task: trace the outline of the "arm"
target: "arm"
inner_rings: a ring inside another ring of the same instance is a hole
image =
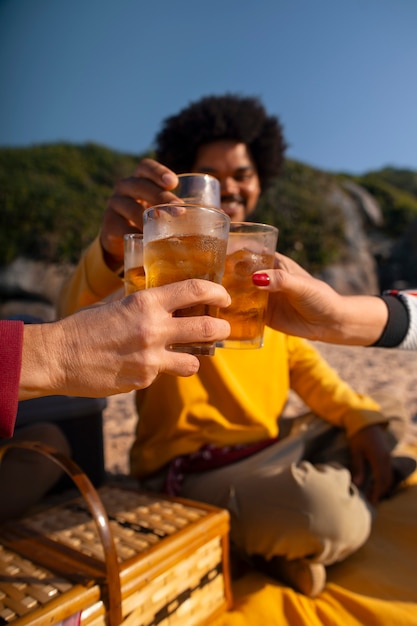
[[[350,468],[353,482],[360,488],[365,486],[367,478],[367,467],[368,465],[372,476],[372,481],[365,494],[371,503],[374,505],[385,495],[390,491],[393,481],[393,471],[391,457],[391,451],[389,447],[382,427],[377,425],[370,425],[357,432],[349,441],[350,447]]]
[[[357,486],[361,487],[366,477],[365,468],[369,465],[373,478],[372,491],[367,495],[374,504],[386,493],[390,490],[393,479],[390,452],[384,432],[388,421],[381,411],[380,405],[368,396],[355,392],[320,355],[315,348],[297,337],[287,337],[291,356],[291,386],[311,409],[327,421],[343,429],[348,437],[351,456],[351,464],[352,480]]]
[[[221,307],[228,306],[230,297],[222,286],[208,281],[193,279],[135,293],[121,300],[95,306],[53,323],[37,325],[25,325],[19,400],[55,394],[100,397],[146,387],[162,372],[175,375],[190,376],[199,370],[199,359],[193,355],[170,351],[169,346],[174,343],[188,343],[196,341],[218,341],[227,337],[231,329],[227,322],[208,316],[186,317],[174,317],[173,312],[179,308],[187,308],[197,303],[203,303]]]
[[[1,375],[0,414],[0,437],[11,437],[13,433],[17,409],[18,401],[19,381],[22,357],[23,337],[23,321],[0,321],[0,353]]]
[[[61,318],[69,315],[77,311],[82,308],[90,306],[105,299],[113,292],[123,287],[123,279],[107,267],[104,261],[103,252],[98,236],[83,253],[79,262],[73,273],[63,283],[57,305],[57,315]]]
[[[254,274],[253,280],[256,285],[270,292],[267,319],[267,324],[278,330],[310,339],[342,344],[387,347],[400,347],[409,327],[409,317],[404,305],[396,296],[388,295],[383,297],[362,295],[350,296],[343,296],[334,291],[328,284],[314,278],[293,261],[282,255],[276,254],[276,269]]]
[[[178,179],[172,171],[152,159],[144,159],[138,165],[132,176],[118,182],[106,207],[100,232],[96,239],[84,253],[75,271],[63,285],[57,307],[59,317],[68,315],[83,307],[88,306],[103,299],[123,284],[119,274],[123,267],[124,249],[123,236],[128,232],[142,232],[142,213],[149,206],[172,201],[176,197],[169,190],[177,185]]]
[[[290,372],[290,386],[313,412],[331,424],[344,430],[349,439],[364,427],[375,424],[387,424],[387,419],[382,415],[380,405],[370,396],[356,392],[348,383],[341,378],[337,371],[333,368],[313,345],[297,337],[287,336]]]
[[[107,205],[100,234],[100,241],[103,251],[104,261],[111,270],[118,271],[123,264],[124,251],[123,246],[123,238],[125,233],[142,231],[142,215],[145,209],[154,205],[168,203],[176,199],[175,195],[168,190],[175,188],[178,183],[176,174],[153,159],[143,159],[136,168],[132,176],[117,183]]]

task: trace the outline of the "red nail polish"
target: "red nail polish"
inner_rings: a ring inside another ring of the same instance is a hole
[[[253,283],[257,286],[268,286],[270,282],[270,278],[268,274],[260,273],[252,275],[252,279]]]

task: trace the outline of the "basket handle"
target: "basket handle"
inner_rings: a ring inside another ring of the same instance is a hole
[[[53,448],[37,441],[25,441],[15,442],[11,441],[0,446],[0,464],[7,451],[14,448],[24,449],[42,454],[58,465],[72,480],[82,495],[94,520],[103,547],[106,571],[108,611],[108,626],[119,626],[122,622],[121,597],[121,589],[119,564],[113,536],[110,527],[107,513],[98,493],[88,477],[76,463],[66,456]]]

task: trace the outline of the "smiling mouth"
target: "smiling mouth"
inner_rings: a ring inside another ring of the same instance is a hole
[[[229,216],[233,215],[242,208],[245,209],[246,204],[243,198],[239,197],[234,197],[229,196],[221,198],[221,206],[222,210],[226,212]]]

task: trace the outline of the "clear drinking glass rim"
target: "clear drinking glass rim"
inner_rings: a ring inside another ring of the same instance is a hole
[[[139,238],[143,238],[143,233],[126,233],[125,232],[124,237],[125,240]]]
[[[152,210],[164,207],[171,207],[180,206],[186,209],[190,208],[197,208],[201,210],[208,211],[214,213],[220,214],[225,217],[231,222],[229,217],[226,212],[221,209],[215,207],[211,207],[203,206],[197,203],[193,204],[194,203],[186,203],[180,199],[178,201],[174,201],[169,203],[164,203],[156,205],[151,206],[146,209],[143,214],[143,218],[147,214]]]
[[[256,226],[264,229],[265,231],[266,232],[271,231],[275,231],[279,234],[279,228],[273,225],[264,223],[256,222],[240,221],[242,222],[231,222],[231,226]],[[245,231],[240,232],[242,233],[230,231],[230,234],[241,234]],[[250,232],[246,233],[244,234],[250,234]]]
[[[202,172],[184,172],[186,173],[177,174],[177,178],[180,178],[188,176],[204,178],[207,178],[214,181],[220,185],[220,182],[217,177],[214,176],[214,175]]]

